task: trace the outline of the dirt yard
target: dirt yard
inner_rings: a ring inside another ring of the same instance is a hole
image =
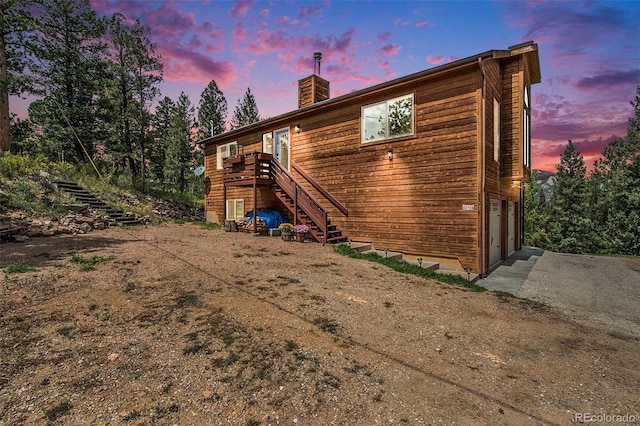
[[[111,229],[77,236],[58,236],[0,245],[0,268],[18,261],[36,267],[35,272],[3,273],[0,304],[0,425],[41,424],[95,425],[106,424],[165,425],[374,424],[569,424],[577,414],[634,416],[640,423],[640,342],[635,336],[579,324],[542,304],[489,292],[479,293],[394,272],[381,265],[339,256],[326,246],[203,229],[195,225],[174,225]]]

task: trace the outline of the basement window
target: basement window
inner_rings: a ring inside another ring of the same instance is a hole
[[[362,107],[361,112],[361,120],[362,124],[361,135],[361,142],[364,143],[379,141],[412,135],[414,134],[414,97],[412,93],[404,96],[378,103]]]
[[[223,159],[238,154],[238,145],[236,141],[229,143],[217,146],[217,169],[219,170],[223,168]]]
[[[232,220],[239,221],[243,219],[244,213],[244,199],[226,199],[226,220]]]

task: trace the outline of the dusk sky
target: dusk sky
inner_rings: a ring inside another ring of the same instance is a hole
[[[161,87],[162,95],[176,100],[183,90],[196,107],[205,87],[212,79],[218,83],[228,101],[230,115],[248,87],[254,93],[261,117],[272,117],[297,108],[297,81],[313,73],[313,51],[323,52],[321,76],[330,81],[332,97],[493,49],[505,49],[512,45],[531,40],[538,43],[541,62],[542,82],[533,86],[533,169],[554,170],[568,139],[572,139],[589,165],[612,138],[625,135],[633,109],[630,103],[640,82],[640,1],[604,2],[544,1],[537,2],[435,1],[229,1],[91,0],[92,6],[101,14],[123,13],[130,20],[138,19],[149,28],[164,62],[164,81]]]

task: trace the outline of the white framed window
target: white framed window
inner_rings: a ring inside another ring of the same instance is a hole
[[[378,141],[412,135],[414,134],[414,95],[410,94],[382,102],[361,107],[361,120],[362,124],[361,135],[361,142],[365,143]]]
[[[272,154],[274,153],[273,144],[273,134],[274,133],[270,132],[262,135],[262,151],[263,153]]]
[[[493,114],[493,124],[494,136],[493,140],[494,148],[494,161],[499,162],[500,160],[500,124],[501,126],[500,117],[501,112],[500,109],[500,102],[494,97]]]
[[[527,167],[531,167],[531,122],[530,99],[530,85],[525,85],[524,91],[523,120],[522,124],[523,128],[523,164]]]
[[[223,159],[237,154],[238,152],[238,146],[237,142],[232,142],[225,144],[217,146],[217,169],[219,170],[223,168]]]
[[[244,199],[226,199],[226,220],[233,220],[240,221],[244,216]]]

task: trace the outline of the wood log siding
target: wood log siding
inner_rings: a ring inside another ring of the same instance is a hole
[[[482,79],[478,64],[469,62],[458,67],[412,79],[400,79],[397,84],[377,87],[337,101],[287,114],[243,132],[237,132],[214,139],[216,145],[237,140],[244,148],[244,152],[261,151],[262,133],[301,123],[301,133],[291,132],[291,159],[350,210],[347,218],[329,203],[322,203],[335,224],[352,239],[373,242],[376,247],[418,254],[460,259],[461,264],[480,272],[480,212],[490,197],[518,197],[511,185],[511,178],[527,173],[522,164],[522,88],[525,74],[522,58],[497,55],[495,60],[484,55],[487,80],[485,126],[486,138],[484,157],[487,161],[487,199],[481,201],[482,163]],[[361,144],[361,107],[395,98],[413,92],[415,109],[415,135],[397,139]],[[215,145],[207,146],[208,163],[207,176],[211,182],[206,208],[223,211],[221,171],[215,170]],[[500,164],[493,162],[493,97],[501,102],[501,143]],[[320,201],[323,197],[293,169],[292,174],[311,195]],[[462,204],[476,204],[476,211],[462,211]],[[394,149],[393,161],[386,159],[389,147]],[[268,203],[275,201],[265,196],[261,202]]]
[[[474,72],[446,79],[440,79],[415,89],[415,123],[416,135],[396,140],[362,144],[360,140],[360,113],[363,105],[404,95],[407,91],[392,91],[369,102],[361,102],[305,120],[300,135],[292,134],[292,159],[349,209],[349,217],[345,218],[334,208],[325,205],[333,222],[352,239],[372,242],[378,247],[401,250],[406,253],[423,254],[460,259],[463,264],[478,268],[477,253],[468,249],[479,245],[478,212],[462,212],[462,204],[478,204],[477,169],[477,146],[478,106],[476,101],[478,79]],[[394,147],[394,160],[388,161],[386,151],[390,147]],[[323,198],[314,189],[305,185],[305,189],[318,199]]]

